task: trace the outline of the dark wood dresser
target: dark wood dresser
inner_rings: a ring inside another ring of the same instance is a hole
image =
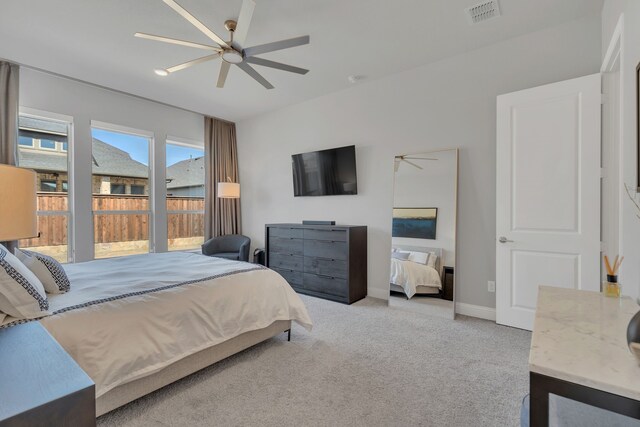
[[[96,425],[95,386],[90,378],[47,331],[41,324],[35,321],[0,330],[0,426],[59,426],[80,427]]]
[[[296,292],[350,304],[367,296],[367,226],[333,226],[290,224],[269,224],[265,226],[266,266],[281,274]]]

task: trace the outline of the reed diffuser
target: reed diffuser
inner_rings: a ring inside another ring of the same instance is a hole
[[[603,291],[606,297],[614,297],[619,298],[621,294],[621,287],[618,281],[618,273],[620,266],[624,260],[624,256],[620,258],[617,255],[612,266],[607,255],[604,256],[605,265],[607,272],[607,280],[603,284]]]

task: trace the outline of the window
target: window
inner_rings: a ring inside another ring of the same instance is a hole
[[[53,180],[41,180],[40,183],[40,191],[45,192],[56,192],[57,186],[57,181]]]
[[[110,186],[110,194],[126,194],[126,189],[124,184],[113,184],[113,182]]]
[[[92,122],[92,175],[95,258],[103,258],[148,253],[152,245],[150,241],[150,226],[153,220],[148,196],[133,195],[131,191],[134,185],[150,185],[149,180],[150,149],[152,140],[151,134],[111,125]]]
[[[167,168],[166,173],[167,197],[168,247],[169,251],[178,250],[185,250],[197,248],[204,242],[204,186],[205,182],[204,153],[202,146],[191,145],[175,142],[167,142],[166,149]]]
[[[41,149],[46,149],[55,150],[56,148],[56,142],[53,140],[45,139],[41,139],[39,144]]]
[[[68,143],[66,142],[62,142],[61,145],[61,150],[65,152],[69,151],[68,150]]]
[[[68,137],[71,133],[71,122],[52,118],[57,116],[49,113],[42,113],[42,115],[20,114],[19,121],[18,166],[35,170],[38,178],[37,209],[39,238],[25,239],[19,241],[19,247],[26,248],[51,256],[61,262],[67,262],[73,258],[72,254],[70,234],[71,213],[69,208],[71,195],[67,194],[68,189],[66,185],[69,168],[69,159],[66,152],[57,152],[53,149],[41,150],[39,144],[34,144],[34,140],[48,141],[45,146],[56,148],[56,143],[62,141],[68,145]]]
[[[18,142],[19,146],[28,147],[33,147],[34,145],[34,139],[26,136],[19,136],[19,140]]]
[[[131,185],[131,194],[134,195],[144,195],[145,193],[145,186],[143,185]]]
[[[68,192],[68,185],[67,181],[63,181],[62,184],[62,191],[64,192]]]

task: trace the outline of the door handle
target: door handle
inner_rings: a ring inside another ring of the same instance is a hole
[[[503,236],[502,236],[497,240],[501,243],[511,243],[515,241],[511,240],[510,240]]]

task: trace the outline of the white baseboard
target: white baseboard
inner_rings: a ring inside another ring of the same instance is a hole
[[[496,312],[495,308],[493,308],[457,302],[456,304],[456,313],[459,314],[493,321],[497,320],[496,319]]]

